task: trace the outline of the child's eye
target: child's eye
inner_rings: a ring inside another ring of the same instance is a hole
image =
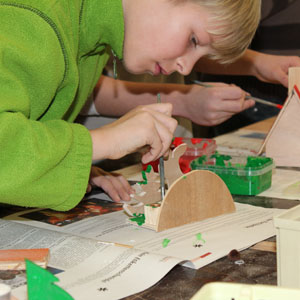
[[[195,47],[197,47],[198,46],[198,42],[197,38],[193,35],[190,40],[191,44]]]

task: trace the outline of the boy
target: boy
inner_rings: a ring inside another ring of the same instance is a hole
[[[82,199],[88,184],[92,159],[119,158],[145,145],[150,147],[142,158],[143,162],[148,162],[166,154],[177,122],[171,118],[172,106],[166,103],[139,107],[126,114],[116,122],[98,129],[87,131],[83,126],[72,123],[92,91],[108,58],[110,46],[115,55],[122,59],[128,71],[135,73],[169,74],[175,71],[187,75],[201,56],[208,56],[224,62],[229,62],[243,54],[250,42],[259,21],[260,0],[150,0],[98,0],[48,1],[18,0],[13,2],[0,2],[0,90],[1,123],[0,130],[2,155],[1,160],[0,188],[1,202],[24,206],[48,207],[57,210],[67,210],[73,207]],[[92,171],[91,180],[96,175]],[[125,186],[128,192],[131,187]]]

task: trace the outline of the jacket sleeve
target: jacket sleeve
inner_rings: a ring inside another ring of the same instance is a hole
[[[45,114],[49,106],[53,104],[58,89],[63,81],[66,67],[61,45],[53,29],[40,16],[18,8],[7,8],[1,7],[0,12],[0,152],[0,202],[10,204],[28,207],[40,207],[58,210],[68,210],[75,206],[82,198],[86,190],[91,165],[92,149],[91,137],[87,129],[81,125],[59,120],[40,121],[41,117]]]

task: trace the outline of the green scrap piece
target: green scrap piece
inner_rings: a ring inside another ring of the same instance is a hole
[[[185,175],[181,178],[186,179],[188,177]]]
[[[28,298],[30,300],[54,300],[52,299],[59,300],[73,300],[75,299],[60,287],[53,283],[59,281],[59,279],[47,270],[44,269],[29,260],[25,259],[26,263],[27,282]]]
[[[216,154],[211,155],[211,158],[215,158],[216,162],[216,165],[219,166],[225,166],[225,161],[229,161],[232,157],[228,155],[222,155],[218,153],[214,153]]]
[[[202,234],[201,233],[197,233],[199,234],[196,234],[196,237],[198,241],[203,241],[201,242],[206,243],[206,241],[202,238]]]
[[[140,226],[144,224],[145,222],[145,215],[141,213],[137,215],[137,214],[134,213],[134,215],[133,213],[134,217],[129,219],[134,222],[135,222]]]
[[[166,238],[165,238],[162,243],[163,248],[166,248],[170,242],[172,240],[170,240]]]
[[[141,182],[138,183],[140,184],[147,184],[148,182],[147,176],[146,173],[150,173],[152,168],[151,165],[148,165],[145,171],[144,170],[140,173],[142,173],[142,178],[145,179]]]

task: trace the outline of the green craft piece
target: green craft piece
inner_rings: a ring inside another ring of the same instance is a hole
[[[150,173],[152,168],[151,165],[148,165],[145,171],[144,170],[140,173],[142,173],[142,178],[145,179],[141,182],[138,183],[140,184],[147,184],[148,182],[147,176],[146,173]]]
[[[162,243],[163,248],[166,248],[170,242],[170,240],[166,238],[165,238]]]
[[[225,166],[225,161],[227,161],[231,159],[232,157],[228,155],[222,155],[218,153],[216,153],[212,155],[211,158],[215,158],[216,160],[216,166]]]
[[[140,226],[144,224],[145,222],[145,215],[141,213],[137,215],[137,214],[134,213],[134,215],[133,213],[134,217],[129,219],[134,222],[135,222]]]
[[[25,258],[26,263],[27,283],[28,296],[28,300],[54,300],[52,299],[59,300],[73,300],[75,299],[60,287],[53,283],[59,281],[59,279],[47,270],[40,267],[34,263],[26,259]]]
[[[199,232],[196,236],[197,240],[202,241],[204,242],[202,243],[206,243],[206,241],[202,238],[202,234],[200,233]]]

